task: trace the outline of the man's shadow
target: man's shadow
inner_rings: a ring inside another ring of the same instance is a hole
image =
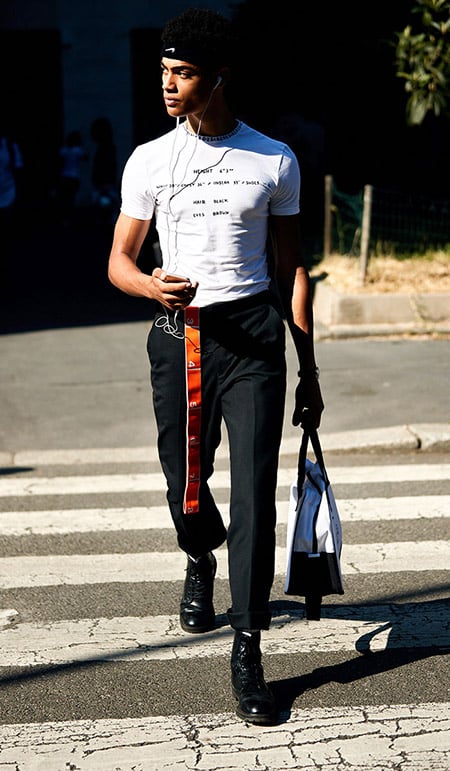
[[[317,689],[332,682],[346,684],[371,677],[418,661],[450,653],[450,640],[449,619],[450,599],[438,599],[426,602],[364,606],[349,606],[335,605],[323,606],[320,623],[326,627],[327,619],[348,620],[370,625],[371,629],[355,640],[355,651],[362,655],[338,664],[320,667],[304,675],[270,681],[270,686],[276,698],[283,716],[280,721],[287,720],[295,700],[305,692]],[[275,624],[278,606],[280,610],[278,615],[300,617],[305,616],[302,603],[280,601],[271,603]],[[384,643],[376,638],[387,633],[387,638],[384,648],[379,648]]]

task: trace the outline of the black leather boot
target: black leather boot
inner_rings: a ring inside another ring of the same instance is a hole
[[[188,557],[185,582],[180,607],[180,623],[183,630],[192,633],[203,633],[215,628],[215,613],[213,603],[213,587],[217,564],[214,555],[210,552],[199,558],[197,562]]]
[[[260,632],[253,632],[250,636],[236,630],[231,657],[232,691],[238,702],[236,713],[239,717],[251,723],[271,725],[275,723],[278,715],[274,697],[264,679],[263,668],[261,662],[260,639]]]

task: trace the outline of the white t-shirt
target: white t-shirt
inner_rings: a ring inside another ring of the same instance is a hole
[[[122,213],[135,219],[148,220],[154,216],[165,270],[200,282],[194,303],[200,307],[253,295],[266,289],[270,283],[266,254],[268,215],[293,215],[299,212],[300,180],[299,165],[293,152],[286,144],[272,139],[239,121],[234,131],[225,136],[215,137],[197,136],[189,132],[184,122],[172,131],[135,149],[126,164],[122,179]]]

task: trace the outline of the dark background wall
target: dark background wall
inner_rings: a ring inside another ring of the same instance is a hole
[[[26,161],[26,196],[31,200],[44,196],[55,173],[56,154],[55,149],[59,147],[63,131],[63,117],[62,110],[63,88],[61,76],[61,56],[60,35],[58,29],[10,30],[0,29],[1,117],[1,121],[18,141]]]
[[[239,99],[245,111],[265,129],[270,130],[283,113],[296,113],[316,122],[324,128],[326,147],[326,166],[343,188],[352,189],[366,183],[426,190],[439,194],[448,192],[449,150],[449,120],[428,118],[421,127],[407,127],[405,116],[406,97],[402,80],[395,73],[395,35],[412,21],[413,0],[333,0],[329,2],[289,2],[278,0],[274,10],[254,0],[248,0],[236,8],[236,17],[248,40],[247,59],[254,62],[237,84]]]
[[[18,331],[36,327],[149,318],[148,303],[116,291],[107,281],[106,266],[111,240],[111,220],[99,227],[83,197],[76,228],[57,228],[51,217],[51,191],[55,183],[57,152],[65,132],[80,127],[89,146],[91,121],[101,115],[111,118],[118,151],[118,169],[136,144],[152,138],[173,126],[162,105],[159,60],[161,27],[173,15],[192,3],[188,0],[76,0],[0,0],[0,28],[1,117],[11,123],[23,149],[26,167],[26,217],[21,209],[9,255],[3,237],[0,288],[3,331]],[[299,156],[302,172],[302,208],[308,260],[321,253],[323,176],[330,173],[341,191],[351,194],[368,183],[395,191],[417,192],[429,196],[430,205],[441,196],[443,217],[448,220],[447,203],[450,199],[449,119],[427,119],[422,127],[406,127],[404,85],[395,75],[394,35],[410,22],[414,0],[279,0],[268,7],[261,0],[232,3],[211,0],[205,4],[232,15],[246,40],[245,58],[230,91],[239,117],[261,130],[288,141]],[[85,193],[89,202],[90,164],[85,165]],[[153,253],[151,239],[142,259],[152,265]],[[64,263],[70,271],[70,282],[60,268]]]
[[[322,185],[323,173],[332,174],[339,188],[351,193],[367,183],[397,189],[418,191],[449,198],[450,159],[449,154],[449,119],[428,117],[421,127],[406,127],[404,83],[395,75],[394,36],[410,22],[414,0],[288,0],[278,0],[272,5],[250,0],[241,3],[223,3],[223,10],[234,19],[246,42],[245,59],[232,87],[238,115],[260,129],[287,140],[300,157],[307,199]],[[67,98],[61,63],[68,44],[89,62],[94,57],[88,41],[94,41],[100,51],[117,7],[105,2],[103,16],[97,8],[95,19],[84,2],[80,2],[78,27],[58,24],[64,2],[52,4],[59,11],[42,16],[42,27],[36,11],[26,29],[19,27],[33,3],[23,1],[13,28],[0,17],[0,70],[2,74],[2,110],[15,120],[16,132],[26,154],[30,192],[42,195],[54,183],[56,151],[68,126],[64,103]],[[172,125],[166,116],[161,99],[159,64],[159,34],[163,21],[161,4],[133,1],[116,16],[114,35],[127,43],[124,47],[112,47],[123,60],[113,63],[108,87],[114,96],[118,69],[130,81],[131,107],[124,105],[114,129],[125,137],[119,148],[125,158],[135,143],[146,141]],[[109,67],[99,74],[93,64],[88,88],[90,104],[104,104]],[[82,111],[86,88],[71,82],[71,116],[89,124]],[[192,2],[165,9],[166,18]],[[89,25],[89,40],[83,32],[83,25]],[[76,99],[80,98],[80,111],[76,110]]]

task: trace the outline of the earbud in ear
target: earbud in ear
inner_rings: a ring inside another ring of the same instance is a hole
[[[223,81],[223,78],[220,74],[219,76],[218,74],[217,79],[211,91],[211,97],[214,92],[220,85]]]

